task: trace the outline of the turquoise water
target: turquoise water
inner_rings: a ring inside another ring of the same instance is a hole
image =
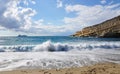
[[[116,49],[120,48],[120,38],[82,38],[78,37],[62,36],[30,36],[26,37],[0,37],[0,50],[1,52],[6,51],[24,52],[33,51],[68,51],[73,49],[78,50],[82,50],[86,49],[90,50],[95,49]]]
[[[74,67],[80,67],[88,65],[92,65],[92,64],[108,62],[119,63],[120,65],[120,38],[81,38],[77,37],[59,36],[30,36],[26,37],[0,37],[0,71],[7,70],[26,69],[54,69]]]
[[[120,40],[120,38],[82,38],[76,37],[62,36],[30,36],[28,37],[0,37],[0,45],[35,45],[40,44],[49,40],[52,42],[57,43],[57,42],[64,43],[70,43],[68,42],[72,43],[73,41],[73,43],[78,42],[82,43],[89,42],[94,42],[92,41],[101,42],[119,42]]]

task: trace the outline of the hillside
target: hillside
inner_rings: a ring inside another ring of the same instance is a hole
[[[120,16],[118,16],[116,17],[111,19],[103,22],[102,23],[91,26],[84,28],[80,31],[79,31],[72,35],[72,36],[79,37],[114,37],[114,38],[118,37],[116,38],[120,37]]]

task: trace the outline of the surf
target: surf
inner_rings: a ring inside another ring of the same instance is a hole
[[[86,43],[81,43],[83,42],[75,43],[68,43],[70,42],[66,43],[56,42],[56,43],[49,40],[40,44],[34,45],[14,45],[4,46],[0,46],[0,52],[62,52],[77,51],[83,51],[90,50],[88,51],[96,50],[100,50],[98,51],[103,50],[119,50],[120,48],[119,42],[109,42],[111,43],[107,42],[103,42],[95,43],[97,42],[88,43],[90,42]]]

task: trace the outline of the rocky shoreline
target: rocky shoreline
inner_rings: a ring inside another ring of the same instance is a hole
[[[118,17],[115,17],[109,20],[102,22],[102,23],[91,26],[84,28],[80,31],[78,31],[74,34],[71,36],[76,37],[99,37],[112,38],[120,38],[120,16],[116,16]]]

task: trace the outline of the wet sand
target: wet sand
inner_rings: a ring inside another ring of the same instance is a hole
[[[7,71],[1,71],[0,74],[120,74],[120,64],[110,63],[98,63],[100,64],[96,64],[91,66],[82,67],[78,68],[73,68],[63,69],[59,69],[45,70],[34,69],[32,70],[21,70]]]

